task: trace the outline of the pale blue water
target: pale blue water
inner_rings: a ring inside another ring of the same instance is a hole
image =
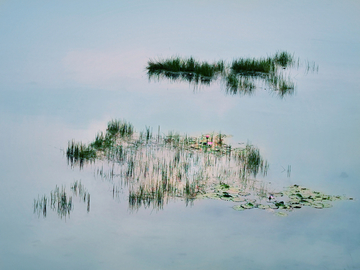
[[[360,269],[360,183],[360,106],[360,64],[360,21],[359,17],[360,5],[357,1],[236,1],[181,1],[177,2],[79,1],[75,3],[60,1],[45,3],[41,1],[0,1],[0,143],[1,147],[0,230],[0,269],[346,269]],[[330,194],[345,194],[357,200],[335,202],[333,208],[320,210],[303,208],[282,218],[258,209],[241,212],[233,211],[231,203],[220,201],[195,201],[193,206],[186,207],[184,202],[171,202],[161,211],[142,209],[135,213],[129,212],[127,198],[113,199],[110,183],[93,176],[97,165],[87,167],[82,171],[70,168],[62,151],[71,139],[88,142],[113,118],[127,119],[139,130],[149,126],[191,134],[218,131],[233,135],[233,142],[253,142],[270,164],[270,171],[265,179],[275,190],[295,183]],[[297,86],[295,95],[281,99],[259,88],[254,96],[228,96],[218,82],[195,92],[187,83],[149,82],[145,70],[148,59],[178,55],[211,61],[223,59],[228,61],[241,56],[259,57],[274,53],[278,50],[287,50],[304,60],[315,61],[319,66],[319,72],[306,74],[300,69],[291,73]],[[87,213],[85,204],[75,201],[75,208],[68,220],[61,219],[51,210],[45,219],[33,213],[33,199],[54,189],[55,185],[68,187],[80,178],[91,194],[91,211]],[[283,171],[289,164],[293,170],[289,179]]]

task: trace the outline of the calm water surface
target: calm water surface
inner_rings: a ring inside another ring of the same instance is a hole
[[[0,208],[0,269],[360,269],[360,140],[360,75],[360,36],[359,3],[355,1],[250,1],[177,1],[134,2],[110,1],[44,2],[0,1],[0,121],[1,169]],[[111,182],[93,175],[99,163],[80,169],[69,166],[62,150],[67,147],[68,140],[91,142],[98,131],[105,130],[107,122],[112,118],[127,119],[140,131],[146,126],[195,135],[215,131],[231,134],[233,143],[249,141],[258,147],[271,166],[265,181],[276,190],[296,183],[329,194],[350,196],[357,200],[334,202],[332,208],[320,210],[303,208],[282,218],[258,209],[241,212],[233,211],[231,202],[207,200],[196,201],[189,207],[182,200],[171,202],[159,211],[141,208],[137,213],[129,211],[125,193],[113,199]],[[291,76],[296,85],[295,95],[282,98],[260,88],[252,96],[226,95],[220,81],[196,90],[186,83],[172,83],[166,80],[149,82],[145,69],[148,60],[177,55],[211,61],[223,59],[229,62],[236,57],[259,57],[272,54],[279,50],[288,50],[303,60],[315,61],[319,66],[319,72],[306,74],[303,69],[293,70]],[[91,195],[91,207],[88,213],[85,204],[74,198],[74,211],[66,219],[49,210],[46,219],[33,213],[33,199],[52,191],[56,185],[69,187],[76,180],[81,180]],[[289,164],[292,169],[290,178],[284,170]]]

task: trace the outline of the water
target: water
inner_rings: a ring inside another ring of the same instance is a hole
[[[1,175],[0,204],[0,269],[220,269],[360,269],[359,226],[360,129],[359,88],[359,4],[355,1],[336,2],[258,1],[247,2],[217,1],[179,2],[157,1],[152,3],[115,1],[65,3],[56,1],[51,3],[0,2],[1,23],[0,106]],[[296,183],[329,194],[345,194],[358,200],[335,202],[333,208],[320,210],[304,208],[290,213],[288,217],[279,217],[258,209],[240,212],[234,211],[231,202],[201,200],[187,207],[183,201],[169,203],[160,211],[142,208],[137,212],[129,212],[127,198],[112,198],[112,184],[93,175],[97,164],[80,170],[69,166],[61,149],[66,148],[68,140],[91,142],[98,131],[105,130],[107,122],[113,118],[127,119],[139,130],[160,125],[163,131],[173,130],[194,135],[212,131],[233,134],[233,143],[249,141],[258,147],[271,166],[266,180],[275,189]],[[260,88],[251,96],[228,96],[218,82],[195,90],[186,83],[149,82],[145,70],[148,59],[177,55],[209,61],[228,60],[238,57],[261,57],[286,49],[304,60],[315,61],[319,66],[319,72],[306,74],[300,70],[291,73],[296,87],[295,94],[282,99]],[[45,219],[33,213],[33,199],[48,193],[58,185],[68,187],[80,179],[91,195],[91,208],[87,213],[86,205],[74,198],[74,209],[69,218],[60,218],[51,210]],[[286,172],[287,166],[291,164],[291,177]]]

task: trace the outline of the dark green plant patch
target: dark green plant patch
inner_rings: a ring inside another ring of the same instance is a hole
[[[149,60],[146,68],[149,79],[168,79],[172,81],[186,81],[195,86],[200,85],[209,85],[219,78],[224,86],[226,93],[233,95],[241,94],[242,95],[251,95],[259,85],[281,97],[293,94],[295,89],[295,84],[291,79],[284,74],[283,70],[295,67],[300,68],[300,61],[295,59],[293,54],[285,51],[280,51],[271,56],[264,58],[244,58],[234,59],[231,64],[226,64],[224,60],[212,63],[202,62],[196,60],[192,57],[188,58],[174,57],[169,59]],[[311,65],[307,62],[306,71],[317,71],[318,69],[315,64]]]

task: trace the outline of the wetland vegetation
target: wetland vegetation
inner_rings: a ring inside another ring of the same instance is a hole
[[[197,199],[218,199],[235,203],[234,210],[241,210],[257,208],[272,211],[287,210],[289,211],[307,206],[318,208],[327,208],[332,205],[328,202],[347,198],[342,196],[335,196],[327,195],[294,185],[282,191],[276,191],[265,185],[263,181],[255,179],[258,175],[265,176],[269,167],[268,163],[260,154],[259,149],[249,143],[241,147],[233,147],[225,141],[230,136],[220,133],[209,133],[198,136],[188,136],[173,132],[161,135],[159,126],[158,133],[154,135],[151,128],[147,127],[139,133],[135,132],[133,125],[125,121],[113,120],[108,123],[108,127],[105,133],[101,132],[97,134],[94,141],[86,145],[81,143],[75,143],[83,146],[85,152],[91,151],[95,154],[87,156],[79,152],[71,151],[73,142],[70,142],[66,153],[70,164],[81,168],[86,162],[105,161],[112,165],[107,174],[103,168],[97,170],[97,174],[112,181],[117,178],[120,182],[112,187],[113,195],[126,186],[129,208],[133,211],[141,207],[157,209],[162,209],[165,204],[172,200],[179,199],[184,200],[187,205]],[[278,215],[284,215],[283,211]]]
[[[50,196],[44,195],[42,197],[38,196],[38,198],[34,200],[34,211],[40,218],[41,214],[45,218],[49,209],[57,213],[60,218],[66,217],[70,217],[71,210],[73,212],[74,206],[73,197],[78,197],[80,201],[86,203],[87,207],[87,212],[91,211],[90,210],[90,194],[81,182],[82,181],[75,181],[71,186],[71,190],[70,194],[63,185],[61,189],[57,186],[50,192]]]
[[[201,62],[196,60],[192,57],[188,58],[174,57],[169,59],[149,60],[146,68],[149,80],[154,79],[160,80],[165,78],[175,82],[178,81],[186,81],[195,86],[202,85],[208,85],[219,78],[224,86],[226,93],[234,95],[238,94],[247,95],[253,94],[255,89],[260,86],[271,91],[281,97],[293,94],[295,89],[295,85],[291,78],[284,73],[284,70],[300,65],[300,60],[296,61],[293,54],[285,51],[280,51],[271,56],[264,58],[241,58],[233,60],[231,64],[227,64],[222,60],[213,63]],[[317,67],[314,63],[312,67],[307,62],[307,72],[311,70],[315,71]]]
[[[158,79],[165,78],[171,79],[173,81],[187,81],[191,83],[198,84],[208,84],[224,71],[225,67],[224,65],[224,61],[220,61],[213,63],[202,62],[196,61],[193,57],[187,58],[173,57],[173,58],[162,60],[149,60],[147,68],[148,73],[149,77],[157,77]]]

